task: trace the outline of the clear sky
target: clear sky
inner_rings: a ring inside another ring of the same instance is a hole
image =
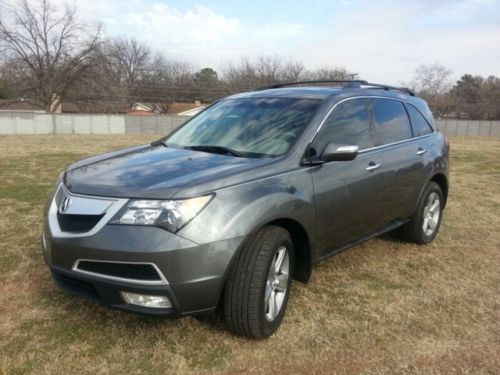
[[[234,1],[102,0],[81,0],[76,2],[81,14],[86,18],[102,22],[108,35],[125,35],[146,42],[153,48],[162,51],[167,57],[188,61],[199,67],[210,66],[220,70],[228,61],[237,62],[242,55],[250,57],[260,54],[274,54],[301,61],[310,69],[326,66],[343,66],[368,80],[396,84],[409,81],[418,65],[438,61],[453,70],[455,79],[465,73],[500,76],[500,0],[370,0],[340,0],[274,1],[270,0]]]

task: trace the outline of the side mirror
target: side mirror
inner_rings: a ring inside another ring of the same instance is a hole
[[[355,145],[337,145],[332,143],[328,143],[325,147],[321,155],[321,159],[323,162],[338,161],[348,161],[352,160],[356,158],[359,152],[359,147]]]

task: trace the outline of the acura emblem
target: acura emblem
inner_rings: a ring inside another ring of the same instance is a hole
[[[65,196],[60,206],[60,212],[64,213],[65,212],[67,211],[71,203],[71,197],[67,196]]]

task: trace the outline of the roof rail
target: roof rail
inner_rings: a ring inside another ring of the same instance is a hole
[[[379,88],[385,90],[394,90],[406,93],[412,96],[415,96],[414,92],[409,89],[405,87],[397,87],[383,84],[373,83],[368,82],[365,80],[311,80],[307,81],[303,81],[289,82],[271,85],[266,87],[262,87],[255,89],[258,90],[273,89],[291,86],[308,84],[327,83],[343,83],[342,88]]]
[[[364,88],[378,88],[386,90],[394,90],[406,93],[412,96],[416,96],[414,92],[408,88],[404,87],[398,87],[382,84],[372,83],[366,82],[366,83],[362,85],[367,86],[369,86]]]
[[[307,84],[328,83],[350,83],[367,84],[367,81],[363,80],[309,80],[307,81],[302,81],[290,82],[282,83],[260,88],[257,90],[269,89],[273,89],[290,86]]]

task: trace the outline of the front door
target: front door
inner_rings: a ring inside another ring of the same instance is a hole
[[[380,153],[368,151],[373,145],[370,129],[370,122],[366,99],[360,98],[352,98],[339,103],[328,117],[312,143],[313,151],[319,154],[329,142],[341,145],[357,145],[360,149],[360,153],[357,158],[351,161],[335,161],[312,167],[312,176],[315,193],[316,215],[316,239],[320,257],[328,255],[340,247],[368,234],[385,225],[384,200],[385,172]]]

